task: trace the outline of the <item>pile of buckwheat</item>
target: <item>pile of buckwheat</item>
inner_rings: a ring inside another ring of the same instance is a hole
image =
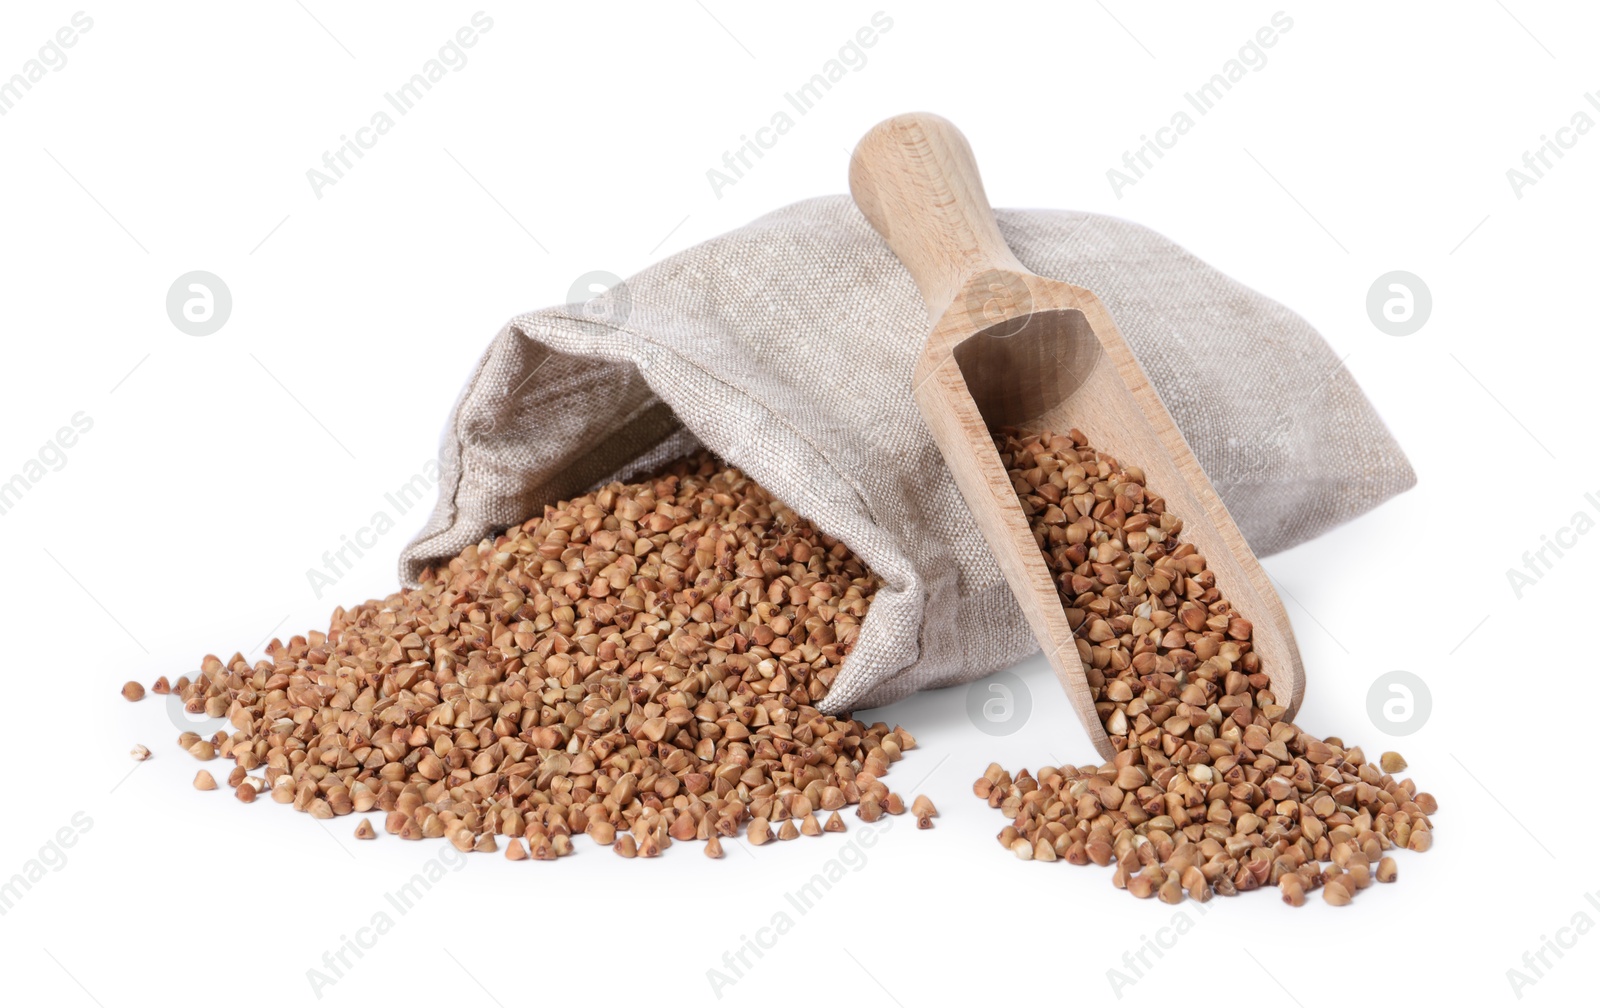
[[[560,505],[422,575],[419,587],[334,613],[329,630],[270,644],[265,661],[207,657],[196,680],[158,681],[153,692],[178,694],[189,711],[227,718],[236,731],[179,738],[197,759],[232,758],[237,764],[227,781],[240,801],[252,802],[259,791],[320,819],[379,810],[389,833],[408,839],[446,837],[462,850],[496,851],[507,836],[507,858],[549,860],[573,852],[572,835],[584,833],[625,857],[655,857],[674,840],[700,840],[708,856],[721,856],[720,838],[742,833],[755,843],[845,829],[838,811],[852,804],[866,821],[907,808],[880,780],[915,740],[903,729],[822,714],[817,709],[854,642],[878,581],[850,551],[774,500],[748,477],[701,454],[681,461],[649,481],[607,487]],[[925,828],[935,811],[920,797],[911,810]],[[376,831],[363,819],[355,835],[371,839]],[[217,787],[203,769],[195,787]]]
[[[1007,427],[994,440],[1063,600],[1100,718],[1118,755],[1103,766],[1045,767],[1012,775],[995,763],[974,784],[975,793],[1013,821],[997,838],[1021,859],[1116,865],[1111,881],[1136,896],[1174,903],[1276,885],[1288,904],[1302,906],[1309,891],[1321,888],[1328,904],[1344,905],[1373,882],[1394,881],[1398,869],[1388,849],[1429,850],[1435,799],[1390,775],[1406,768],[1398,753],[1385,753],[1378,764],[1337,738],[1317,739],[1287,721],[1251,644],[1252,626],[1220,593],[1202,555],[1180,540],[1183,524],[1145,484],[1143,473],[1091,448],[1081,432],[1029,434]]]

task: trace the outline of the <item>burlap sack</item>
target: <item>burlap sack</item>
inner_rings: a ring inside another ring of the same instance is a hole
[[[659,263],[590,301],[515,317],[490,344],[449,420],[441,450],[440,500],[427,525],[402,554],[401,577],[411,584],[424,567],[540,512],[544,505],[641,472],[701,445],[741,468],[802,515],[855,550],[884,581],[825,705],[834,712],[881,705],[924,688],[967,682],[1013,664],[1038,648],[928,433],[909,392],[912,368],[929,324],[917,290],[903,267],[844,195],[802,201]],[[1000,210],[1000,229],[1025,267],[1095,291],[1113,316],[1254,550],[1265,555],[1295,545],[1370,509],[1415,482],[1405,457],[1335,355],[1303,318],[1225,276],[1159,235],[1124,220],[1067,211]]]

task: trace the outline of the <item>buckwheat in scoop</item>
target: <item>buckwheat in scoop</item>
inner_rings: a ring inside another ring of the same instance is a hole
[[[1251,644],[1252,624],[1222,596],[1203,556],[1182,540],[1183,524],[1136,469],[1094,450],[1076,429],[1064,435],[1001,429],[994,440],[1059,590],[1099,714],[1118,756],[1111,763],[1008,772],[995,763],[974,784],[975,793],[1012,820],[997,838],[1019,858],[1116,865],[1111,882],[1139,897],[1156,896],[1171,903],[1277,885],[1285,902],[1298,906],[1318,887],[1329,904],[1343,905],[1373,881],[1394,881],[1398,866],[1384,853],[1395,846],[1423,852],[1431,847],[1434,798],[1387,771],[1405,768],[1398,754],[1386,754],[1382,767],[1337,737],[1318,739],[1285,720]]]

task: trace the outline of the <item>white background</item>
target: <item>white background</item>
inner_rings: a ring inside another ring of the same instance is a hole
[[[1505,173],[1587,104],[1600,32],[1596,12],[1525,1],[1284,7],[1294,28],[1142,181],[1115,196],[1105,174],[1271,20],[1278,4],[1154,5],[1076,0],[1046,6],[696,3],[484,6],[494,27],[343,179],[315,196],[305,174],[471,19],[479,3],[369,4],[275,0],[250,9],[204,3],[85,8],[94,25],[0,120],[0,332],[4,332],[0,480],[11,477],[79,410],[94,426],[1,521],[7,718],[0,742],[11,783],[0,841],[0,881],[23,870],[64,826],[76,843],[0,920],[7,1001],[52,1004],[294,1003],[313,999],[306,972],[388,906],[383,900],[442,845],[353,841],[354,819],[329,823],[189,787],[195,768],[159,700],[124,704],[117,689],[318,626],[331,608],[393,590],[395,555],[423,518],[415,510],[321,600],[306,577],[432,455],[445,414],[482,346],[513,313],[563,301],[584,272],[629,272],[794,200],[844,190],[848,148],[878,119],[915,108],[944,113],[970,136],[995,205],[1095,209],[1146,223],[1309,318],[1343,358],[1410,455],[1420,486],[1371,514],[1265,564],[1284,591],[1309,673],[1303,725],[1410,758],[1413,776],[1441,800],[1434,851],[1400,858],[1401,883],[1363,893],[1350,908],[1289,909],[1268,893],[1175,908],[1114,892],[1103,869],[1018,863],[992,841],[1003,821],[969,792],[991,758],[1015,768],[1094,757],[1041,660],[1023,663],[1033,714],[1014,734],[992,739],[968,720],[964,688],[924,695],[867,716],[906,724],[922,741],[889,779],[905,795],[925,790],[944,812],[932,833],[897,822],[850,875],[804,915],[784,899],[863,832],[704,857],[682,844],[658,862],[624,862],[587,844],[556,865],[477,857],[434,889],[322,996],[325,1003],[520,1003],[557,998],[683,1004],[713,1000],[707,971],[785,911],[794,925],[722,995],[724,1003],[773,1004],[817,997],[867,1004],[1114,1002],[1109,970],[1182,911],[1194,925],[1121,996],[1130,1004],[1214,994],[1315,1007],[1364,1000],[1496,1004],[1518,1000],[1506,973],[1600,892],[1594,859],[1592,577],[1600,536],[1588,535],[1518,600],[1505,571],[1600,501],[1592,441],[1597,130],[1518,197]],[[894,26],[746,177],[716,196],[705,175],[882,8]],[[163,305],[174,278],[199,268],[224,278],[235,302],[226,326],[203,339],[177,331]],[[1378,332],[1365,308],[1373,279],[1399,268],[1424,278],[1435,304],[1425,327],[1401,339]],[[1416,735],[1392,741],[1367,717],[1368,686],[1398,668],[1430,685],[1433,716]],[[0,80],[22,69],[79,7],[46,1],[0,13]],[[1590,1001],[1600,936],[1588,935],[1521,995],[1530,1005]],[[157,753],[136,769],[125,753],[137,741]]]

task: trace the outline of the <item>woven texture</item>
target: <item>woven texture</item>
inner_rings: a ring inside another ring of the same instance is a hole
[[[741,468],[801,515],[850,546],[884,581],[825,704],[831,712],[881,705],[925,688],[968,682],[1020,661],[1038,648],[913,402],[909,380],[928,325],[919,293],[903,267],[844,195],[795,204],[652,266],[592,301],[529,313],[513,319],[490,344],[450,418],[441,449],[440,500],[426,527],[402,554],[401,576],[409,585],[428,565],[540,512],[543,506],[643,472],[701,445]],[[1304,319],[1208,266],[1162,236],[1124,220],[1067,211],[1000,210],[999,228],[1029,270],[1093,290],[1109,310],[1253,549],[1261,556],[1298,544],[1412,486],[1415,477],[1401,451],[1336,356]]]

